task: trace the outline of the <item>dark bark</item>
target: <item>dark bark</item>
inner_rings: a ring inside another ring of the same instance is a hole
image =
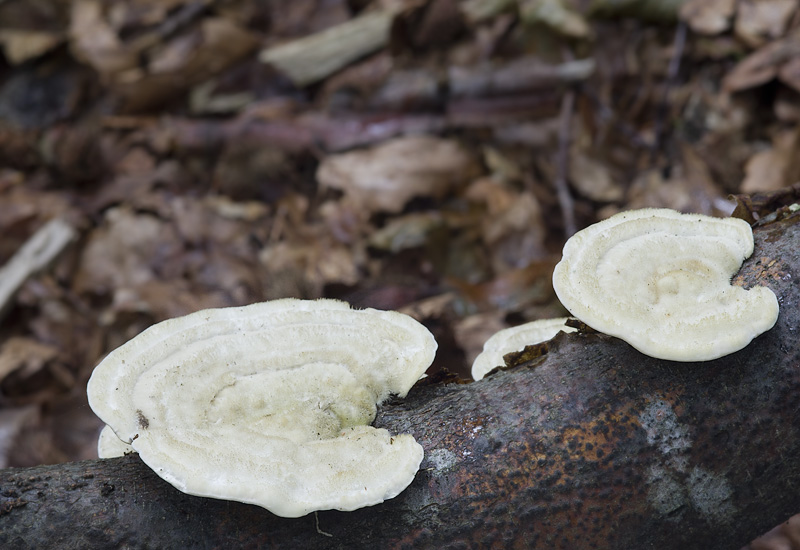
[[[546,345],[532,347],[515,359],[517,367],[494,373],[477,384],[430,382],[416,387],[405,400],[383,406],[375,423],[394,432],[411,432],[424,447],[427,455],[413,484],[398,497],[383,504],[349,513],[327,511],[297,519],[281,519],[258,507],[183,495],[155,475],[135,457],[0,471],[0,548],[400,548],[404,547],[589,548],[738,548],[800,510],[800,350],[797,306],[800,295],[800,213],[794,213],[756,230],[756,251],[734,282],[747,285],[764,284],[776,291],[782,308],[776,327],[736,354],[702,364],[673,363],[645,357],[620,340],[587,331],[558,337]]]

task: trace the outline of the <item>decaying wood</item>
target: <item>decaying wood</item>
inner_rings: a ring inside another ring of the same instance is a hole
[[[116,459],[0,471],[0,548],[257,548],[403,548],[420,547],[729,549],[739,547],[800,511],[800,343],[798,339],[800,283],[800,213],[787,209],[784,217],[756,229],[756,251],[733,282],[769,285],[779,297],[781,312],[776,326],[739,353],[702,364],[673,363],[645,357],[620,340],[587,331],[557,337],[546,345],[532,346],[516,356],[515,367],[495,372],[478,384],[427,382],[412,390],[407,399],[383,406],[375,423],[396,432],[412,432],[427,454],[414,483],[398,497],[383,504],[349,513],[327,511],[297,519],[281,519],[258,507],[183,495],[153,474],[135,455]]]

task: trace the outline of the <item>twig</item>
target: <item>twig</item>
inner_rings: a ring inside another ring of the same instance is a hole
[[[665,136],[665,121],[669,107],[669,93],[676,86],[682,57],[686,42],[687,26],[684,22],[679,22],[675,34],[673,45],[673,51],[668,68],[667,77],[665,81],[663,93],[658,107],[654,126],[655,134],[655,141],[650,153],[651,165],[655,160],[655,156],[662,147]]]
[[[14,297],[25,281],[50,264],[76,236],[76,232],[69,224],[59,219],[53,219],[37,231],[34,235],[29,238],[0,271],[0,321],[10,307]]]
[[[590,86],[580,86],[579,89],[582,95],[587,98],[595,109],[598,121],[598,125],[610,125],[629,140],[634,146],[649,150],[654,149],[654,144],[650,141],[644,138],[634,127],[618,117],[611,108],[604,103]]]
[[[562,100],[561,111],[559,117],[559,147],[557,157],[556,175],[554,183],[564,222],[564,233],[566,238],[570,237],[577,231],[574,210],[574,202],[567,185],[569,150],[571,139],[571,123],[575,100],[575,94],[574,90],[567,90]]]

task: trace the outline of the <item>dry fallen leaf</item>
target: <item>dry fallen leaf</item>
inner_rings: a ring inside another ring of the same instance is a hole
[[[641,173],[634,181],[628,191],[626,209],[649,208],[669,208],[683,212],[703,213],[709,215],[729,215],[733,208],[732,204],[725,199],[725,195],[718,187],[711,176],[705,159],[688,147],[683,147],[683,164],[673,170],[668,179],[659,170],[652,170]],[[602,212],[602,218],[617,212],[609,210]]]
[[[178,253],[181,246],[174,227],[149,214],[137,214],[127,207],[120,207],[109,210],[106,214],[104,225],[92,231],[83,253],[74,289],[81,294],[86,292],[98,294],[112,292],[116,289],[135,288],[157,277],[155,272],[166,259]]]
[[[527,191],[519,191],[512,186],[499,181],[494,177],[486,177],[475,180],[466,190],[465,195],[470,201],[485,205],[486,215],[481,217],[481,235],[492,258],[492,266],[496,275],[510,270],[521,268],[546,256],[544,241],[546,233],[541,206],[533,194]]]
[[[468,316],[456,322],[453,328],[455,340],[464,351],[467,366],[471,365],[483,349],[483,345],[492,335],[509,326],[504,319],[505,315],[499,311],[494,310]]]
[[[452,190],[464,184],[477,175],[480,169],[476,160],[470,153],[455,141],[427,136],[397,138],[368,149],[329,156],[323,160],[317,171],[317,180],[321,186],[342,190],[347,198],[360,207],[370,212],[400,212],[412,198],[422,196],[440,198]]]
[[[762,85],[778,76],[783,66],[800,56],[800,34],[797,31],[785,38],[767,44],[746,57],[735,66],[724,78],[722,84],[723,91],[736,92]]]
[[[597,202],[611,202],[621,200],[625,194],[621,185],[615,181],[610,172],[609,164],[593,158],[576,147],[571,153],[570,157],[569,172],[570,180],[579,193],[583,196]]]
[[[679,11],[681,19],[687,23],[693,31],[699,34],[712,35],[719,34],[729,29],[734,13],[736,6],[736,0],[689,0],[684,2]]]
[[[21,378],[28,378],[42,369],[48,361],[53,360],[58,354],[58,348],[26,337],[11,337],[6,340],[0,349],[0,383],[12,373],[16,372]]]
[[[372,233],[369,237],[369,245],[377,249],[390,251],[394,253],[411,248],[422,246],[429,240],[431,233],[444,227],[445,221],[439,211],[431,212],[412,213],[394,218],[383,227]]]
[[[741,187],[741,192],[750,193],[774,191],[792,184],[800,178],[800,160],[796,154],[798,143],[798,131],[793,129],[784,131],[774,136],[772,147],[754,154],[748,161],[745,167],[745,177]]]
[[[353,285],[360,281],[360,263],[358,255],[351,250],[339,244],[333,243],[322,236],[316,239],[300,241],[283,241],[264,248],[258,256],[260,262],[266,270],[268,285],[265,291],[268,298],[291,296],[307,298],[317,298],[322,296],[324,285],[332,283]]]
[[[161,103],[218,74],[247,55],[260,43],[254,34],[228,19],[220,17],[209,17],[202,20],[198,26],[149,51],[150,61],[145,69],[138,67],[121,75],[114,88],[124,101],[124,109],[130,111],[145,109]]]
[[[451,280],[450,284],[454,287],[469,301],[480,309],[495,308],[504,312],[519,311],[533,305],[546,303],[554,299],[555,295],[552,286],[552,274],[556,261],[549,260],[535,263],[524,268],[510,271],[489,281],[478,284],[471,284],[456,280]]]
[[[70,45],[75,57],[87,63],[104,76],[109,77],[136,66],[138,61],[137,56],[138,52],[127,49],[109,24],[105,16],[102,3],[95,0],[81,0],[72,4],[72,13],[70,31]]]
[[[34,59],[50,51],[63,42],[64,36],[57,32],[24,30],[4,29],[0,31],[0,43],[7,60],[13,65],[19,65],[29,60]]]
[[[760,46],[768,40],[779,38],[783,35],[798,5],[796,0],[738,0],[736,21],[734,29],[736,36],[751,46]]]
[[[519,0],[519,9],[522,20],[529,24],[543,24],[568,37],[585,39],[590,37],[592,33],[590,26],[581,14],[571,10],[563,0]]]
[[[794,57],[781,66],[778,73],[778,77],[782,82],[791,87],[795,91],[800,92],[800,58]]]

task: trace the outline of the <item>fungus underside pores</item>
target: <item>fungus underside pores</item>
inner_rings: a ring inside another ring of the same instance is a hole
[[[130,445],[161,478],[189,494],[258,504],[283,517],[297,517],[323,509],[352,510],[393,498],[412,482],[423,457],[423,449],[410,434],[392,435],[386,430],[372,427],[377,405],[392,394],[403,397],[431,364],[437,345],[430,332],[411,318],[395,312],[351,309],[347,303],[330,300],[307,301],[287,299],[241,307],[206,310],[156,324],[108,355],[94,370],[88,385],[89,404],[114,433],[105,428],[98,445],[101,456],[121,455]]]
[[[754,338],[773,327],[778,317],[778,302],[774,293],[766,287],[755,287],[748,290],[730,284],[731,279],[754,250],[752,228],[742,220],[732,218],[722,219],[696,214],[683,214],[667,209],[643,209],[620,213],[578,232],[565,243],[562,260],[554,270],[553,286],[563,305],[577,318],[597,330],[624,340],[643,353],[657,358],[683,362],[712,360],[742,349]]]

